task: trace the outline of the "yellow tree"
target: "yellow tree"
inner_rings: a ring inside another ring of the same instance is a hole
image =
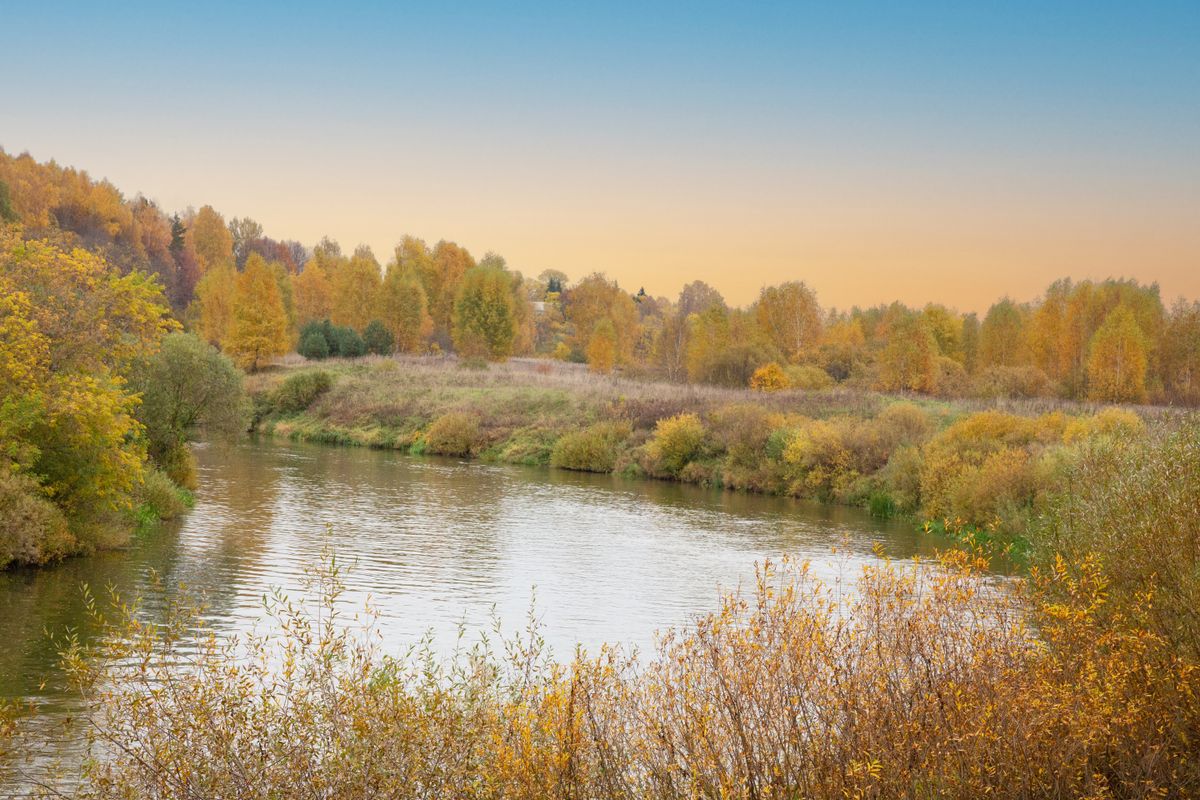
[[[289,343],[286,311],[273,270],[258,254],[252,254],[247,261],[245,270],[238,276],[233,301],[231,324],[222,348],[241,366],[251,371],[256,370],[274,356],[286,353]]]
[[[332,290],[330,282],[323,267],[314,259],[308,262],[302,272],[291,277],[297,326],[302,326],[308,322],[316,320],[323,320],[330,317]]]
[[[981,325],[978,356],[980,366],[1018,366],[1028,362],[1028,351],[1026,345],[1024,325],[1024,315],[1021,308],[1010,299],[1006,298],[990,307]]]
[[[711,305],[701,313],[693,313],[687,318],[688,332],[685,350],[685,367],[688,381],[695,383],[710,379],[714,366],[720,357],[730,346],[730,324],[729,311],[722,305]]]
[[[820,362],[825,371],[838,381],[846,380],[866,358],[866,342],[861,323],[856,317],[837,321],[825,331],[820,348]]]
[[[18,229],[0,230],[0,469],[22,472],[39,487],[39,496],[51,500],[70,521],[70,541],[65,532],[30,531],[32,545],[22,560],[38,561],[95,544],[86,540],[112,511],[130,506],[130,493],[142,475],[145,453],[132,413],[139,399],[127,390],[125,377],[133,363],[152,354],[165,333],[179,326],[170,318],[160,284],[138,271],[122,276],[101,258],[82,250],[66,251],[46,241],[22,241]],[[57,543],[44,539],[53,532]]]
[[[933,392],[936,388],[938,346],[927,320],[921,315],[909,315],[893,323],[889,332],[887,344],[879,356],[877,388],[886,391],[898,391]]]
[[[503,360],[511,354],[515,335],[515,318],[510,276],[505,270],[487,267],[475,267],[466,274],[460,287],[453,314],[453,339],[455,348],[460,354],[471,357],[486,357],[492,360]]]
[[[219,345],[224,341],[228,333],[232,317],[237,275],[231,264],[221,264],[203,275],[195,288],[196,300],[199,310],[199,329],[201,334],[210,344]]]
[[[377,317],[377,306],[382,280],[380,266],[368,248],[359,248],[349,262],[339,269],[332,279],[332,301],[331,318],[334,323],[362,331],[370,321]]]
[[[965,358],[962,340],[963,320],[958,314],[942,305],[930,303],[923,309],[922,314],[937,343],[940,354],[962,364]]]
[[[809,351],[817,346],[821,333],[821,313],[815,294],[804,282],[792,281],[773,287],[763,287],[755,309],[755,316],[760,326],[779,350],[792,362],[797,362]]]
[[[380,319],[394,337],[396,351],[412,353],[420,350],[422,342],[432,333],[433,323],[427,311],[424,289],[418,275],[411,266],[393,263],[389,267],[381,288],[379,303]]]
[[[629,360],[638,331],[638,315],[637,306],[632,297],[618,286],[617,282],[607,280],[604,275],[597,273],[585,278],[566,292],[564,303],[564,313],[567,320],[573,327],[572,347],[578,353],[586,355],[587,346],[599,320],[606,318],[612,323],[616,339],[615,363],[624,363]]]
[[[1162,338],[1161,374],[1167,398],[1172,402],[1194,405],[1200,404],[1200,302],[1187,303],[1181,299],[1171,309]]]
[[[590,370],[602,374],[610,374],[615,364],[617,343],[615,328],[609,318],[603,318],[597,322],[589,341],[586,352],[586,358]]]
[[[188,234],[202,273],[220,266],[234,266],[233,234],[228,229],[222,216],[209,205],[205,205],[197,212],[188,229]]]
[[[1146,399],[1145,381],[1148,363],[1146,340],[1132,312],[1124,306],[1117,306],[1106,318],[1091,340],[1088,359],[1088,394],[1091,399],[1106,402],[1140,402]]]
[[[437,243],[429,260],[419,259],[425,271],[421,273],[427,298],[428,310],[435,326],[435,335],[444,343],[449,341],[458,291],[468,271],[475,266],[475,261],[467,250],[454,243],[442,240]]]

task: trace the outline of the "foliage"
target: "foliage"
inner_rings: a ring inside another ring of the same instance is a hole
[[[464,355],[482,357],[497,361],[503,360],[511,354],[516,333],[516,312],[509,275],[504,270],[491,266],[481,265],[468,271],[463,279],[455,300],[453,315],[453,340],[458,351]]]
[[[226,341],[232,324],[234,300],[237,290],[238,276],[231,265],[218,265],[204,274],[197,284],[195,289],[199,328],[202,335],[210,344],[219,345]]]
[[[238,276],[233,301],[232,314],[228,332],[222,343],[223,349],[243,368],[254,371],[275,356],[286,352],[289,344],[287,315],[277,281],[269,265],[256,252],[247,260],[245,270]]]
[[[152,466],[144,472],[141,481],[135,491],[135,504],[146,520],[153,521],[172,519],[180,516],[187,510],[188,505],[176,481],[164,471]]]
[[[189,460],[185,445],[201,427],[211,436],[231,436],[244,430],[244,395],[242,375],[230,360],[193,334],[173,333],[163,338],[159,352],[135,365],[131,372],[130,387],[142,397],[135,416],[144,428],[150,457],[180,485],[187,485],[192,469],[185,462]]]
[[[389,267],[381,290],[380,305],[380,314],[385,325],[394,337],[396,350],[407,353],[419,352],[423,341],[432,334],[433,322],[427,311],[427,298],[416,267],[394,264]]]
[[[301,326],[312,321],[330,318],[332,302],[332,286],[324,270],[318,262],[314,259],[297,275],[291,279],[295,305],[296,321]]]
[[[330,353],[329,343],[319,325],[315,328],[309,328],[306,332],[302,332],[297,352],[307,360],[322,360],[329,357]]]
[[[269,597],[267,633],[237,644],[208,627],[200,607],[177,603],[161,625],[145,625],[137,604],[114,596],[111,613],[97,616],[106,636],[93,653],[69,645],[64,656],[91,737],[79,794],[89,798],[235,796],[367,798],[381,796],[611,799],[719,797],[740,800],[783,797],[1119,797],[1192,796],[1200,785],[1192,738],[1200,716],[1200,680],[1193,665],[1132,619],[1114,623],[1104,616],[1105,574],[1091,561],[1058,565],[1029,584],[1030,593],[998,592],[981,570],[987,562],[966,553],[946,553],[934,565],[885,564],[861,568],[852,593],[820,580],[805,563],[763,564],[749,592],[724,595],[716,610],[666,634],[644,662],[614,646],[559,662],[546,653],[534,622],[523,635],[437,657],[428,643],[407,656],[382,656],[372,628],[353,628],[339,607],[346,577],[332,556],[311,576],[313,603]]]
[[[763,288],[755,308],[756,319],[758,323],[788,360],[794,363],[811,351],[815,350],[821,335],[821,311],[814,292],[803,282],[789,282],[778,286]]]
[[[1059,556],[1070,566],[1094,557],[1105,575],[1105,604],[1094,612],[1108,627],[1126,618],[1147,629],[1194,662],[1200,661],[1200,502],[1200,421],[1193,416],[1176,428],[1145,433],[1115,418],[1096,427],[1101,433],[1083,441],[1070,461],[1062,488],[1054,494],[1032,535],[1042,570],[1055,571]],[[1072,569],[1071,579],[1080,580],[1080,574]]]
[[[825,370],[810,364],[788,365],[784,370],[790,388],[806,391],[820,391],[831,388],[834,384],[833,380]]]
[[[63,512],[74,540],[66,549],[87,549],[107,526],[112,513],[130,507],[130,494],[140,478],[145,458],[140,426],[132,416],[139,400],[125,385],[132,364],[153,354],[162,335],[174,328],[157,281],[138,272],[119,277],[103,260],[82,250],[65,251],[46,241],[21,241],[19,229],[0,230],[0,379],[0,471],[21,473],[37,481],[41,493]],[[30,511],[31,516],[54,526],[35,539],[59,541],[56,525],[45,513]]]
[[[271,405],[276,412],[282,414],[296,414],[308,409],[316,400],[333,386],[334,381],[330,373],[320,370],[301,372],[291,375],[280,384],[272,394]]]
[[[1140,402],[1146,399],[1145,379],[1148,365],[1144,336],[1132,312],[1120,305],[1110,313],[1092,338],[1089,349],[1088,368],[1089,398],[1106,402]]]
[[[369,250],[358,250],[348,262],[338,268],[331,278],[331,318],[334,324],[362,331],[370,321],[378,316],[377,309],[382,281],[380,266]]]
[[[791,388],[791,382],[781,366],[775,362],[770,362],[756,369],[749,380],[749,386],[752,390],[767,392],[779,391]]]
[[[350,327],[334,327],[328,330],[332,342],[330,348],[331,353],[344,358],[357,358],[366,354],[366,344],[357,331]]]
[[[1020,366],[989,366],[981,369],[972,382],[972,396],[983,398],[1032,398],[1052,395],[1052,387],[1048,376],[1040,369],[1030,364]]]
[[[700,453],[705,437],[705,429],[699,417],[693,413],[683,413],[660,421],[656,424],[653,436],[647,448],[647,453],[651,460],[654,472],[678,476],[685,466]]]
[[[33,477],[15,472],[7,468],[0,468],[0,570],[11,564],[43,564],[60,558],[74,551],[77,545],[74,537],[68,529],[67,521],[61,510],[46,497],[44,491]]]
[[[377,355],[390,355],[394,352],[395,344],[392,333],[379,320],[373,320],[365,327],[362,337],[366,352]]]
[[[550,464],[555,467],[572,470],[607,473],[613,471],[622,448],[632,431],[628,422],[617,421],[597,423],[581,431],[566,434],[556,441],[550,456]]]
[[[425,433],[425,450],[430,453],[455,456],[463,456],[470,455],[481,440],[479,422],[475,416],[460,412],[450,412],[436,418]]]
[[[930,393],[936,390],[938,345],[927,320],[922,316],[907,315],[894,325],[887,344],[879,358],[879,373],[877,388],[887,391],[908,391]]]
[[[602,374],[610,374],[616,361],[617,349],[617,340],[615,327],[610,319],[606,317],[598,320],[586,347],[586,358],[590,370]]]
[[[1181,301],[1167,311],[1155,285],[1128,280],[1054,281],[1036,301],[999,300],[982,319],[936,303],[912,308],[896,303],[841,312],[820,308],[814,290],[799,280],[763,288],[756,302],[744,310],[729,306],[716,289],[696,279],[684,286],[674,302],[639,291],[636,296],[601,274],[588,275],[572,284],[565,273],[548,269],[537,280],[525,278],[494,252],[483,256],[478,266],[495,273],[495,290],[486,318],[455,330],[455,306],[476,261],[465,248],[443,239],[431,249],[419,238],[403,235],[384,276],[371,250],[361,246],[348,258],[336,243],[325,238],[308,252],[300,243],[274,241],[249,217],[226,220],[210,205],[170,218],[144,197],[126,198],[113,186],[77,170],[0,152],[0,185],[10,193],[0,217],[20,220],[31,238],[47,237],[69,250],[77,245],[102,256],[121,274],[135,271],[158,276],[173,310],[213,345],[229,339],[239,268],[255,257],[269,262],[285,313],[287,346],[299,342],[295,329],[325,318],[361,333],[376,318],[390,331],[400,352],[419,353],[436,344],[440,353],[455,349],[466,358],[543,354],[566,360],[607,364],[607,356],[589,360],[588,351],[598,330],[597,354],[608,351],[608,319],[614,344],[612,362],[623,374],[726,386],[745,386],[756,369],[771,362],[820,369],[841,387],[981,399],[1046,397],[1079,400],[1196,405],[1200,397],[1200,304]],[[814,369],[805,369],[804,376],[826,383]],[[331,355],[337,354],[337,343],[326,336]]]

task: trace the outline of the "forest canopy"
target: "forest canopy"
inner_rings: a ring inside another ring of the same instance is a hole
[[[295,349],[312,358],[358,355],[362,352],[451,353],[495,360],[516,356],[538,356],[587,363],[595,372],[744,387],[762,370],[773,378],[753,384],[764,391],[842,388],[986,399],[1044,397],[1116,403],[1200,404],[1200,303],[1181,299],[1167,306],[1156,285],[1123,278],[1055,281],[1034,301],[999,298],[982,316],[931,303],[917,309],[900,303],[843,310],[823,308],[815,287],[800,279],[766,287],[748,308],[731,307],[716,288],[695,280],[670,299],[632,291],[601,274],[589,274],[572,283],[565,272],[547,268],[534,277],[515,271],[495,252],[477,259],[460,244],[403,235],[385,265],[364,245],[348,253],[328,237],[312,246],[269,237],[251,217],[226,219],[210,205],[170,215],[142,195],[128,200],[110,182],[93,180],[86,172],[0,152],[0,216],[25,238],[40,238],[97,255],[122,276],[136,272],[155,276],[174,317],[247,369],[254,370]],[[301,336],[322,324],[336,336]]]

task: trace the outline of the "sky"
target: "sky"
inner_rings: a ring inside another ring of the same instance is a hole
[[[493,250],[526,275],[557,268],[576,278],[600,270],[632,290],[673,297],[688,280],[704,279],[737,305],[751,302],[764,285],[804,279],[827,306],[941,302],[964,310],[984,310],[996,298],[1035,299],[1054,278],[1132,277],[1160,285],[1164,299],[1200,298],[1200,2],[776,3],[422,3],[320,2],[0,2],[5,87],[0,105],[0,148],[82,168],[172,210],[211,204],[226,216],[252,216],[274,237],[311,243],[328,234],[348,249],[365,242],[385,262],[402,234],[457,241],[478,256]]]

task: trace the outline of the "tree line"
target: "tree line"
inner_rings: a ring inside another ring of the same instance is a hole
[[[585,363],[593,370],[689,382],[761,388],[819,390],[833,386],[954,397],[1052,397],[1109,402],[1200,404],[1200,302],[1163,303],[1157,286],[1130,279],[1056,281],[1034,302],[999,299],[982,316],[933,303],[917,309],[899,303],[846,310],[822,308],[813,289],[800,279],[765,288],[748,308],[731,307],[715,288],[694,280],[673,299],[632,292],[599,273],[572,282],[558,269],[527,277],[492,252],[477,260],[463,247],[445,239],[431,246],[419,238],[404,235],[384,265],[363,245],[348,254],[327,237],[311,248],[265,236],[261,225],[246,217],[227,220],[210,206],[169,216],[146,198],[125,199],[111,183],[91,180],[86,173],[0,152],[0,216],[39,236],[49,231],[102,255],[124,273],[135,270],[157,275],[176,318],[251,371],[293,348],[312,358],[373,352],[444,353],[489,360],[535,355]]]

